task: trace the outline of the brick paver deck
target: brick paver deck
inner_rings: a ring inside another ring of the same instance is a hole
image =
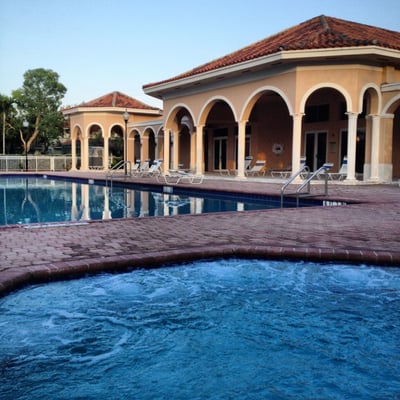
[[[400,266],[400,188],[396,185],[350,185],[330,183],[328,200],[352,201],[357,203],[336,207],[318,207],[194,215],[187,215],[172,217],[151,217],[122,220],[94,221],[78,225],[62,226],[51,226],[28,229],[22,226],[0,227],[0,296],[27,284],[103,271],[123,270],[132,267],[152,267],[170,262],[225,256],[239,256],[361,263],[381,265]],[[213,176],[205,179],[196,189],[213,189],[257,193],[280,194],[281,183],[266,179],[250,179],[242,181]],[[105,178],[99,173],[67,173],[63,175],[91,178]],[[144,180],[154,182],[154,178],[139,178],[138,181]],[[316,187],[315,193],[322,193],[322,188]]]

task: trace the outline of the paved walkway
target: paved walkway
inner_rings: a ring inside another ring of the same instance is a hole
[[[330,182],[328,200],[356,202],[350,205],[335,207],[315,207],[198,215],[188,215],[172,217],[150,217],[125,220],[93,221],[79,225],[51,226],[28,229],[22,226],[0,227],[0,295],[27,284],[103,271],[115,271],[133,267],[152,267],[170,262],[225,256],[236,256],[364,263],[380,265],[400,266],[400,188],[396,185],[367,185],[361,184],[353,186]],[[240,181],[214,176],[205,179],[202,185],[196,185],[196,189],[223,190],[257,193],[279,194],[281,185],[275,181],[266,179],[251,179]],[[99,173],[66,173],[62,175],[90,178],[105,178]],[[323,193],[322,187],[316,184],[312,192]],[[154,178],[142,178],[136,180],[155,183]]]

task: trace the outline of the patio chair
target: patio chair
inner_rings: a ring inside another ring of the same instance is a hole
[[[157,175],[157,179],[160,183],[161,180],[168,184],[177,184],[181,182],[185,182],[193,184],[199,184],[203,183],[204,175],[199,174],[199,175],[193,173],[189,171],[178,170],[170,169],[168,173],[164,174]]]
[[[347,157],[346,155],[343,159],[342,164],[338,172],[336,173],[328,173],[328,178],[331,180],[337,180],[341,181],[345,179],[347,176]]]
[[[281,178],[283,179],[288,177],[291,176],[292,172],[292,169],[290,164],[288,167],[283,169],[278,170],[271,170],[270,172],[272,177],[276,177]]]
[[[249,170],[251,162],[252,162],[253,158],[252,156],[246,156],[245,159],[244,169],[245,173],[248,169]],[[237,170],[221,169],[219,171],[221,175],[230,175],[232,171],[235,175],[237,172]]]
[[[150,159],[148,159],[146,160],[141,162],[139,168],[136,170],[135,175],[137,175],[141,176],[146,173],[149,169]]]
[[[244,171],[247,176],[253,176],[258,175],[260,174],[265,175],[265,172],[266,160],[257,160],[253,166],[249,169]]]
[[[132,168],[131,172],[134,176],[139,170],[140,164],[140,160],[136,160],[136,161]]]
[[[146,170],[142,172],[141,176],[153,176],[160,175],[161,173],[161,167],[163,160],[161,159],[156,159],[158,160],[154,160],[153,164]]]

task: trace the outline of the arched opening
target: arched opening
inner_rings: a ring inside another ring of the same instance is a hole
[[[63,146],[67,146],[62,150],[67,154],[72,154],[72,160],[71,169],[78,169],[78,171],[81,167],[81,159],[82,137],[82,133],[81,129],[77,126],[73,129],[71,136],[71,141],[70,146],[69,148],[68,144]]]
[[[109,141],[109,152],[110,154],[113,158],[122,159],[124,155],[124,133],[123,128],[119,125],[114,125],[111,129],[111,133]]]
[[[400,98],[389,107],[388,112],[389,116],[393,115],[393,119],[389,118],[387,124],[386,133],[384,129],[384,133],[390,144],[390,138],[392,143],[391,150],[389,155],[384,154],[385,157],[391,157],[392,169],[392,181],[396,180],[400,180]],[[386,142],[385,138],[383,142]],[[388,147],[390,150],[390,145]]]
[[[217,99],[212,106],[208,114],[204,131],[204,147],[205,153],[204,157],[205,165],[205,171],[220,171],[230,169],[236,169],[237,159],[236,151],[237,153],[237,147],[235,139],[237,136],[237,127],[232,110],[226,102]]]
[[[330,162],[334,164],[333,171],[338,171],[344,159],[347,155],[348,143],[348,125],[347,104],[345,98],[338,90],[330,88],[322,88],[313,92],[306,101],[305,108],[305,113],[302,126],[302,148],[303,154],[306,158],[306,164],[312,170],[316,170],[326,162]],[[365,121],[365,105],[363,111],[358,117],[357,122],[356,163],[356,173],[362,174],[365,161],[365,146],[366,142]]]
[[[102,169],[103,167],[104,138],[102,130],[100,126],[96,124],[90,125],[89,132],[89,166],[88,164],[89,169]]]
[[[141,160],[141,138],[139,132],[135,130],[135,131],[132,132],[134,140],[133,141],[133,159],[135,163],[136,161],[137,160]]]
[[[149,159],[151,163],[157,158],[156,151],[156,143],[154,131],[151,129],[147,129],[144,133],[144,138],[147,139],[147,147],[146,152],[144,155],[144,159]]]
[[[286,103],[279,94],[272,91],[267,91],[260,96],[254,105],[251,111],[246,131],[246,155],[250,155],[255,159],[267,161],[267,168],[271,170],[275,169],[279,170],[291,168],[292,152],[292,121]]]

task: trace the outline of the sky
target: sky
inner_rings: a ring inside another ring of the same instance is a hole
[[[59,74],[59,81],[68,89],[63,101],[63,106],[74,106],[115,91],[120,91],[149,105],[162,108],[161,101],[145,94],[141,86],[170,78],[321,14],[396,31],[400,31],[400,8],[398,0],[337,0],[333,1],[309,0],[296,1],[282,0],[167,0],[0,0],[0,94],[10,96],[13,91],[22,87],[24,73],[28,70],[39,68],[51,69]]]

